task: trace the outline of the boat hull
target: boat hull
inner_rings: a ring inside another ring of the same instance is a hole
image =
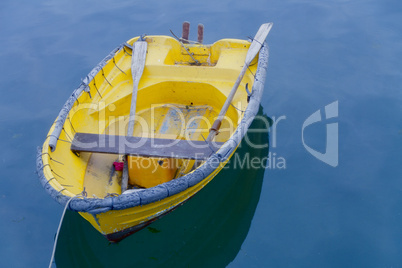
[[[104,236],[107,240],[111,242],[116,243],[133,234],[141,230],[160,218],[173,211],[176,207],[172,209],[159,216],[156,217],[151,220],[142,223],[125,229],[124,230],[108,234],[104,234]],[[181,203],[184,204],[184,203],[185,202]]]

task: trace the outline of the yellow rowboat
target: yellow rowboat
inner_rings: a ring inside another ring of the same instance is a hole
[[[263,91],[268,61],[268,47],[264,41],[273,24],[263,24],[252,42],[235,39],[222,39],[211,45],[204,45],[199,36],[199,42],[188,42],[186,38],[176,39],[164,36],[135,37],[115,49],[91,71],[67,101],[53,124],[43,145],[37,152],[37,172],[44,188],[55,200],[69,209],[78,212],[109,240],[116,242],[146,226],[181,205],[208,184],[224,166],[234,153],[258,111]]]

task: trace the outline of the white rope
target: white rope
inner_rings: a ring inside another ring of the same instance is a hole
[[[55,254],[58,238],[62,224],[65,214],[69,204],[74,198],[79,196],[83,194],[81,193],[79,194],[74,196],[69,199],[66,204],[63,211],[59,224],[55,238],[51,259],[49,264],[49,268],[51,268],[54,260]]]

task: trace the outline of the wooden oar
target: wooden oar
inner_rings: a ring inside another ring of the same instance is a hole
[[[131,104],[129,119],[127,132],[127,136],[132,136],[134,129],[134,121],[136,108],[138,85],[144,70],[146,56],[147,50],[147,43],[142,37],[136,41],[133,45],[132,56],[132,63],[131,67],[133,82],[133,88]],[[122,193],[127,190],[128,182],[128,167],[127,154],[124,157],[124,165],[122,177],[121,191]]]
[[[225,115],[242,80],[249,66],[252,61],[256,56],[261,48],[267,36],[273,25],[273,23],[266,23],[261,25],[250,46],[246,56],[245,63],[236,81],[219,114],[217,119],[214,122],[211,128],[208,136],[206,141],[212,141],[216,135],[221,125],[223,119]]]

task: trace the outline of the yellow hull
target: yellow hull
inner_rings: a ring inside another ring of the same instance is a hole
[[[87,220],[101,233],[111,241],[118,241],[136,231],[144,227],[155,220],[175,209],[193,196],[214,178],[225,164],[221,164],[214,172],[202,181],[194,186],[191,187],[180,193],[143,206],[138,206],[122,210],[113,210],[95,215],[88,213],[79,212]],[[134,228],[138,226],[140,228]]]
[[[258,56],[250,66],[233,100],[216,140],[225,144],[214,156],[219,162],[212,166],[210,159],[193,171],[194,160],[178,160],[173,168],[163,169],[153,162],[146,168],[141,167],[133,170],[129,183],[147,188],[140,190],[131,190],[122,194],[120,187],[121,174],[113,169],[113,162],[118,161],[121,156],[90,153],[75,154],[69,149],[75,133],[80,132],[98,134],[125,135],[126,133],[133,84],[131,76],[131,46],[139,37],[130,40],[108,56],[99,67],[94,69],[69,99],[50,130],[37,159],[38,174],[43,185],[52,197],[62,204],[69,202],[69,208],[78,212],[100,232],[112,241],[117,241],[184,203],[210,182],[229,160],[255,115],[258,108],[264,84],[266,64],[259,63]],[[218,41],[212,45],[188,44],[184,45],[172,38],[164,36],[147,36],[148,47],[144,72],[141,78],[137,95],[136,122],[133,135],[139,137],[202,141],[207,135],[212,123],[218,114],[236,79],[243,65],[250,43],[242,40],[226,39]],[[154,188],[159,193],[164,186],[164,196],[159,198],[151,195]],[[262,72],[260,85],[254,85],[256,72]],[[254,91],[249,105],[246,84]],[[184,188],[178,191],[173,191],[180,181]],[[131,159],[136,162],[149,159],[139,157]],[[125,206],[125,200],[133,202],[131,207]],[[148,184],[150,175],[155,184]],[[57,136],[57,146],[51,139]],[[134,195],[139,195],[138,202],[134,200]],[[158,159],[166,163],[171,160]],[[182,118],[179,125],[177,118]],[[61,128],[59,135],[55,134]],[[154,169],[158,172],[148,172]]]

